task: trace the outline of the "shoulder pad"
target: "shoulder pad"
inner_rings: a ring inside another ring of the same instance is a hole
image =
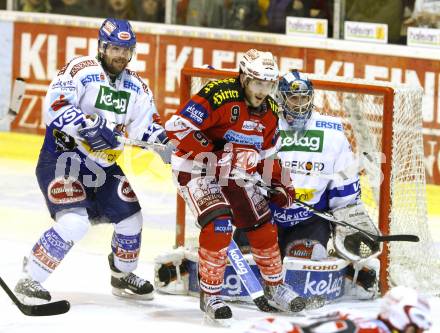
[[[212,109],[216,109],[228,102],[235,101],[239,101],[243,99],[243,91],[239,82],[239,80],[236,76],[235,78],[229,78],[218,80],[210,81],[196,94],[209,101]]]
[[[314,125],[316,128],[320,128],[324,130],[333,130],[336,132],[340,131],[339,132],[343,133],[344,130],[342,122],[340,118],[338,117],[327,115],[323,115],[318,113],[314,113],[313,116]]]
[[[84,69],[88,67],[99,66],[99,65],[98,61],[94,58],[89,56],[83,56],[75,58],[59,71],[58,75],[61,75],[68,70],[71,77],[74,78],[77,73]]]
[[[269,107],[274,115],[278,118],[279,107],[277,102],[270,96],[270,95],[266,97],[268,107]]]

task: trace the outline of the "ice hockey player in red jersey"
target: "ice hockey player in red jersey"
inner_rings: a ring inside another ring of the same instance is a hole
[[[303,326],[293,323],[286,319],[282,318],[265,318],[255,323],[249,328],[244,331],[244,333],[319,333],[323,332],[328,333],[423,333],[431,328],[431,319],[429,302],[425,297],[418,295],[415,290],[405,287],[400,286],[392,289],[386,293],[382,301],[382,307],[377,317],[372,319],[357,318],[353,319],[349,315],[338,313],[331,314],[308,326]]]
[[[226,252],[232,236],[232,225],[245,231],[249,240],[253,256],[265,282],[266,298],[262,297],[257,304],[261,310],[274,310],[269,304],[283,311],[302,311],[306,301],[282,283],[282,264],[277,239],[277,231],[272,223],[267,199],[260,188],[249,183],[244,186],[241,175],[245,173],[256,178],[272,166],[271,185],[279,190],[270,200],[282,206],[289,205],[294,198],[294,190],[288,181],[281,181],[281,168],[279,164],[267,161],[276,152],[277,128],[277,104],[269,95],[274,92],[278,81],[278,69],[273,54],[252,49],[246,52],[239,63],[239,76],[209,82],[171,117],[165,125],[169,137],[177,142],[177,151],[172,157],[172,167],[177,179],[180,193],[197,218],[197,222],[201,230],[199,238],[199,269],[201,296],[199,305],[209,318],[216,320],[228,319],[232,317],[231,309],[218,297],[222,287],[227,260]]]

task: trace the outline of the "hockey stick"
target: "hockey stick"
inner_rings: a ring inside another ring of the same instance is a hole
[[[308,210],[314,214],[333,223],[349,228],[355,229],[362,233],[368,237],[372,240],[377,242],[398,241],[417,242],[419,241],[419,237],[415,235],[407,234],[383,235],[379,235],[371,233],[351,224],[347,222],[338,220],[330,213],[318,210],[312,206],[301,201],[297,199],[293,200],[297,205],[302,207]],[[230,179],[241,179],[250,182],[259,187],[265,190],[269,194],[273,194],[277,192],[277,191],[261,181],[256,179],[249,175],[244,173],[240,173],[235,175]]]
[[[1,286],[10,298],[24,315],[31,316],[50,316],[63,314],[69,311],[70,307],[70,303],[65,300],[58,301],[50,303],[34,305],[29,305],[21,303],[15,295],[9,288],[0,276],[0,284]]]
[[[135,146],[148,149],[151,149],[155,151],[164,151],[167,147],[166,145],[159,143],[150,143],[145,141],[133,139],[130,139],[123,136],[116,136],[118,142],[124,144],[124,145],[128,145]]]
[[[232,238],[230,244],[227,250],[227,254],[228,258],[239,278],[241,282],[244,286],[249,295],[255,304],[261,311],[266,312],[277,312],[278,310],[267,303],[267,299],[265,298],[263,289],[259,281],[256,277],[243,255],[241,251],[233,239]]]
[[[314,214],[335,224],[337,224],[345,227],[354,229],[362,233],[368,237],[372,240],[377,242],[398,241],[417,242],[419,241],[419,237],[415,235],[407,234],[382,235],[373,234],[358,227],[344,221],[338,220],[330,213],[318,210],[312,206],[297,199],[293,201],[299,206],[304,208],[308,210]]]
[[[227,254],[230,261],[240,280],[243,284],[250,297],[254,300],[264,295],[263,289],[260,283],[252,271],[241,251],[233,239],[232,238],[227,251]]]

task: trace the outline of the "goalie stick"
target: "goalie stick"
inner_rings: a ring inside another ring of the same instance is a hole
[[[419,237],[415,235],[407,234],[381,235],[374,234],[364,230],[347,222],[338,220],[330,213],[318,210],[312,206],[301,201],[297,199],[293,200],[297,205],[302,207],[308,210],[314,214],[323,218],[331,222],[345,227],[350,228],[357,230],[365,235],[374,241],[379,242],[398,241],[417,242],[419,241]],[[253,178],[253,177],[245,173],[237,173],[230,179],[241,179],[250,182],[263,189],[269,194],[277,193],[277,191],[261,181]]]
[[[63,314],[69,311],[70,307],[70,303],[65,300],[58,301],[44,304],[32,305],[23,304],[15,295],[0,276],[0,284],[1,286],[10,298],[24,315],[31,316],[50,316]]]

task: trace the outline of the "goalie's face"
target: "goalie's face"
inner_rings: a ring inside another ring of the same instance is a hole
[[[282,115],[288,124],[292,131],[300,133],[304,130],[311,115],[313,108],[314,89],[310,80],[304,75],[295,70],[288,73],[281,78],[279,83],[278,90],[276,94],[276,99],[282,111]]]

